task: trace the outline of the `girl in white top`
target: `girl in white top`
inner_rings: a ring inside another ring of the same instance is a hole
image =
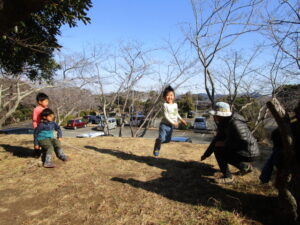
[[[172,134],[173,128],[178,126],[178,120],[179,120],[185,125],[187,125],[186,121],[182,119],[178,113],[178,108],[177,103],[174,103],[175,96],[174,89],[170,86],[169,86],[164,90],[163,95],[163,96],[165,100],[163,111],[164,109],[164,116],[160,124],[159,131],[159,136],[156,140],[154,147],[153,155],[158,157],[161,146],[162,143],[166,143],[170,142]]]

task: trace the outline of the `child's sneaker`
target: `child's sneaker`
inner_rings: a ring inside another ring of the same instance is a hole
[[[240,170],[237,174],[238,175],[243,176],[249,173],[253,172],[253,166],[250,164],[247,165],[249,166],[245,169]]]
[[[44,168],[55,168],[55,165],[51,162],[45,162],[43,165]]]
[[[63,161],[68,161],[71,159],[69,157],[65,155],[63,149],[60,148],[59,150],[58,148],[56,153],[58,158]]]
[[[233,177],[223,177],[219,178],[216,178],[215,181],[216,183],[221,184],[229,184],[233,183]]]
[[[69,161],[70,159],[71,158],[65,155],[64,155],[60,157],[59,158],[59,159],[65,162],[65,161]]]
[[[159,150],[155,150],[154,149],[153,154],[155,157],[159,156]]]
[[[55,166],[52,162],[52,158],[51,154],[46,154],[45,156],[45,160],[43,166],[45,168],[55,168]]]

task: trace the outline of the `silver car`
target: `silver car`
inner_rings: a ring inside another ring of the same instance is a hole
[[[116,119],[114,118],[107,118],[108,125],[108,129],[115,129],[117,126]],[[96,129],[99,130],[104,130],[105,126],[105,123],[102,119],[98,125],[97,125]]]
[[[206,122],[206,118],[204,117],[196,117],[194,123],[194,131],[197,132],[199,130],[206,130],[207,128]]]

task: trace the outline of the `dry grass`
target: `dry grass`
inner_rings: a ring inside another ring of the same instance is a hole
[[[83,139],[67,138],[62,141],[65,151],[73,160],[64,163],[56,159],[57,169],[43,169],[40,160],[32,158],[32,137],[27,135],[0,135],[0,224],[103,224],[117,225],[122,224],[143,224],[148,225],[161,224],[270,224],[274,223],[272,205],[275,205],[274,190],[269,186],[261,186],[257,179],[257,172],[243,177],[238,177],[233,185],[216,185],[212,181],[217,168],[214,157],[210,157],[205,163],[200,163],[198,159],[207,146],[187,143],[171,143],[163,146],[160,157],[152,158],[153,139],[139,139],[106,137],[90,139]]]

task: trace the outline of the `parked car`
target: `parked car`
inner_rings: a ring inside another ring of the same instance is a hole
[[[94,117],[92,121],[92,124],[99,124],[102,120],[103,122],[105,118],[104,115],[98,115]]]
[[[108,125],[108,129],[115,129],[117,127],[117,123],[115,118],[107,118]],[[96,130],[104,130],[105,128],[105,120],[103,120],[97,125]]]
[[[88,116],[84,116],[83,119],[88,123],[93,123],[93,122],[96,118],[96,116],[94,115],[86,115]]]
[[[105,133],[103,132],[87,132],[89,133],[85,133],[79,134],[75,137],[80,138],[92,138],[101,136],[105,136]]]
[[[144,122],[145,118],[145,116],[143,115],[137,114],[139,115],[132,115],[130,118],[130,125],[133,126],[139,126]]]
[[[87,126],[87,123],[82,121],[81,119],[76,119],[74,120],[70,120],[68,121],[66,126],[65,127],[65,128],[69,128],[74,129],[85,127]]]
[[[207,128],[206,122],[206,118],[204,117],[196,117],[194,123],[194,131],[197,132],[199,130],[206,130]]]

